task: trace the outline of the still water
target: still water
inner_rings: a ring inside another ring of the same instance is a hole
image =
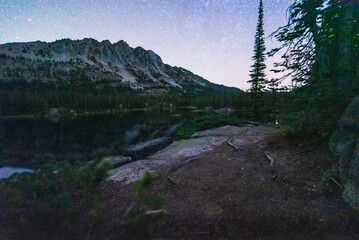
[[[180,126],[191,118],[201,114],[188,111],[165,113],[161,113],[149,111],[143,111],[141,112],[130,112],[113,115],[106,115],[84,116],[73,118],[65,118],[56,120],[42,119],[0,119],[0,163],[8,165],[13,165],[28,166],[29,161],[38,155],[46,153],[54,156],[59,160],[89,160],[93,158],[95,151],[101,148],[108,148],[112,154],[120,155],[127,146],[141,142],[161,137],[173,137]]]

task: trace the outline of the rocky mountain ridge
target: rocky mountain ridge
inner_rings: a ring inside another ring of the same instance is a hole
[[[113,44],[107,40],[101,42],[88,38],[80,40],[76,40],[64,39],[49,43],[39,41],[23,43],[8,43],[0,46],[0,82],[21,81],[31,82],[36,81],[62,83],[79,83],[88,81],[92,81],[98,86],[108,85],[109,86],[122,86],[130,90],[147,91],[166,91],[173,90],[182,92],[212,90],[219,92],[228,91],[239,91],[235,88],[231,88],[220,85],[214,84],[197,75],[185,69],[178,67],[173,67],[163,63],[161,58],[151,50],[146,50],[140,47],[132,48],[123,40]]]

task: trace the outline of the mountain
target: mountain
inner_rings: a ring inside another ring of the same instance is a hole
[[[140,47],[132,48],[123,40],[113,44],[107,40],[100,42],[93,39],[86,38],[82,40],[76,40],[64,39],[49,43],[39,41],[23,43],[9,43],[0,45],[0,82],[6,83],[16,81],[24,81],[28,82],[39,81],[46,83],[79,83],[89,81],[95,82],[98,87],[105,86],[124,87],[130,90],[150,92],[159,91],[201,92],[206,91],[224,92],[227,91],[239,91],[238,89],[212,83],[197,75],[185,69],[164,64],[159,56],[150,50],[146,50]]]

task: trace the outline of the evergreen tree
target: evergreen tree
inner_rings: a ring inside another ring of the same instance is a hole
[[[317,23],[321,23],[323,19],[322,8],[325,0],[295,0],[293,4],[289,7],[288,12],[289,17],[287,25],[280,28],[274,33],[271,35],[275,35],[278,41],[283,43],[282,48],[277,48],[272,50],[269,55],[272,56],[280,50],[284,48],[286,51],[282,57],[284,61],[275,64],[275,67],[283,67],[288,73],[278,80],[279,81],[291,76],[293,82],[300,86],[307,84],[311,81],[313,81],[313,72],[316,63],[323,62],[318,60],[318,58],[323,55],[319,53],[322,48],[320,36],[323,34]],[[271,70],[274,72],[283,72],[280,70]]]
[[[266,60],[265,53],[266,49],[265,45],[264,36],[264,24],[263,20],[264,16],[263,9],[263,4],[262,0],[260,0],[259,9],[259,14],[257,28],[255,37],[254,54],[252,58],[254,62],[255,63],[251,66],[252,70],[250,71],[250,75],[251,79],[247,82],[251,84],[250,92],[257,93],[262,92],[262,91],[265,87],[266,80],[265,79],[266,76],[264,70],[266,69],[265,58]]]
[[[296,0],[289,9],[289,20],[287,25],[278,29],[273,35],[281,42],[283,43],[282,47],[272,50],[270,56],[282,49],[286,49],[285,53],[282,57],[284,61],[280,63],[275,64],[275,67],[282,67],[289,73],[279,80],[291,76],[293,81],[298,86],[316,87],[321,92],[327,88],[347,93],[347,91],[354,89],[357,69],[358,35],[358,30],[359,2],[348,0],[339,1],[335,0]],[[273,70],[273,72],[282,72],[282,70]]]
[[[288,12],[289,17],[287,25],[278,29],[273,35],[283,44],[281,48],[275,49],[269,54],[271,55],[284,48],[283,62],[275,64],[275,67],[281,67],[288,72],[284,77],[278,79],[278,82],[289,75],[297,87],[290,93],[291,101],[296,103],[286,107],[286,113],[282,112],[284,117],[282,122],[292,125],[297,129],[301,128],[311,131],[316,131],[323,136],[330,134],[342,112],[350,102],[353,97],[359,93],[359,56],[359,29],[358,25],[359,9],[359,2],[350,0],[295,0]],[[282,72],[282,70],[276,70],[273,72]]]

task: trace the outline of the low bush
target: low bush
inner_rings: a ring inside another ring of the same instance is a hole
[[[180,139],[187,139],[193,134],[199,131],[204,130],[215,127],[226,125],[238,125],[245,122],[244,120],[237,117],[233,115],[225,115],[217,114],[212,112],[200,117],[196,118],[195,118],[178,130],[176,138],[179,140]]]
[[[101,148],[99,149],[95,152],[95,156],[96,160],[101,160],[109,155],[110,152],[109,149],[105,148]]]

